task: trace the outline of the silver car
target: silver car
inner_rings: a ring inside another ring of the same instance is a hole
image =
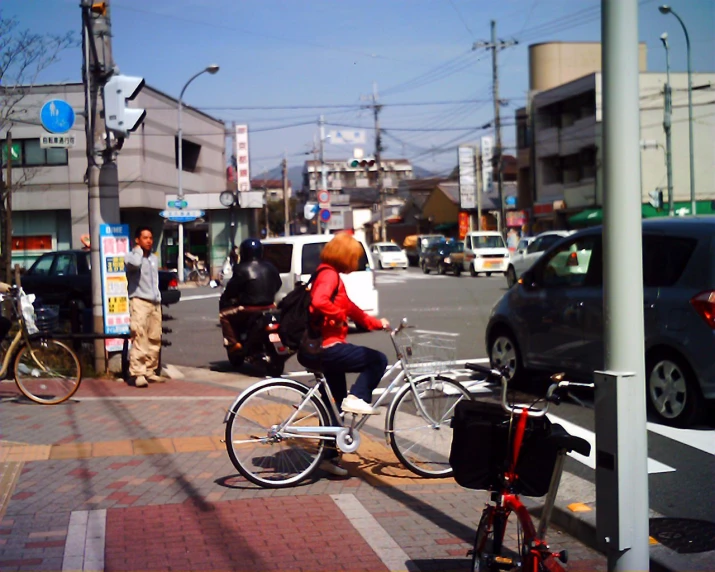
[[[706,411],[707,400],[715,399],[715,253],[715,216],[650,220],[643,222],[643,256],[647,401],[650,408],[664,421],[683,426],[696,423]],[[487,349],[492,365],[508,364],[513,380],[524,380],[528,370],[563,371],[574,377],[591,377],[593,371],[602,369],[604,364],[603,321],[603,278],[601,227],[578,232],[561,241],[546,252],[497,303],[492,310],[486,333]]]

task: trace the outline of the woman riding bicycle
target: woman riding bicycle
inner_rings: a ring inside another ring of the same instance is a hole
[[[347,274],[357,269],[359,260],[364,251],[362,245],[348,233],[339,233],[326,245],[321,254],[321,263],[317,268],[311,291],[310,320],[322,335],[322,350],[315,356],[302,351],[298,355],[298,361],[305,367],[322,371],[338,406],[343,412],[365,415],[378,413],[371,407],[372,392],[378,385],[387,365],[387,358],[383,352],[345,342],[348,331],[347,322],[348,318],[365,329],[376,330],[389,328],[389,322],[384,318],[380,319],[371,317],[352,302],[348,296],[339,273]],[[348,472],[337,464],[338,452],[334,449],[329,449],[321,468],[334,475],[345,476]],[[345,373],[360,373],[348,395]]]

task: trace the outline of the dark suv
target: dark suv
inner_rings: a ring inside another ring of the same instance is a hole
[[[679,425],[694,424],[705,411],[706,401],[715,399],[715,245],[715,217],[694,217],[644,221],[643,226],[643,256],[647,403],[662,420]],[[487,352],[493,365],[509,364],[513,379],[523,378],[527,370],[564,371],[574,377],[590,377],[604,366],[602,232],[601,227],[582,231],[563,240],[546,252],[494,306],[486,331]]]
[[[452,241],[441,242],[430,245],[424,252],[421,258],[420,265],[424,273],[428,274],[432,269],[443,275],[449,271],[456,276],[460,276],[464,257],[464,242]]]

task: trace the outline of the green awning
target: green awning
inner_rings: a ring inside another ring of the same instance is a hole
[[[438,232],[444,232],[452,230],[457,228],[459,223],[455,222],[444,222],[446,223],[442,223],[435,225],[434,230]]]
[[[570,224],[578,226],[590,226],[602,224],[602,209],[587,209],[568,218]]]

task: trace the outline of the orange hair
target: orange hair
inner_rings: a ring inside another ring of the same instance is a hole
[[[357,269],[359,260],[363,253],[363,246],[348,233],[342,232],[335,235],[333,239],[326,244],[321,254],[321,262],[328,264],[340,272],[345,273],[349,273]]]

